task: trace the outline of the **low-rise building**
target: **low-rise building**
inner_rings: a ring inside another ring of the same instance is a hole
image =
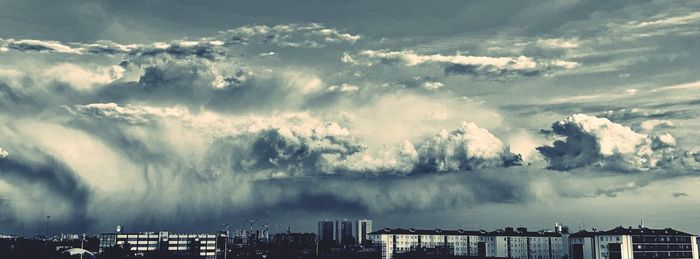
[[[487,232],[483,231],[449,230],[443,230],[439,229],[431,230],[403,229],[398,228],[396,229],[385,228],[368,234],[371,241],[381,247],[382,259],[391,259],[396,254],[427,248],[441,248],[449,250],[453,255],[468,256],[476,256],[485,257],[492,256],[494,252],[493,247],[489,244],[496,238],[492,236],[486,236]]]
[[[426,249],[438,248],[442,251],[447,251],[454,256],[491,257],[522,259],[560,259],[568,257],[568,234],[555,232],[545,231],[530,232],[525,228],[498,230],[492,232],[459,230],[439,230],[393,229],[387,228],[369,234],[370,238],[376,245],[381,246],[383,259],[391,259],[397,254]]]
[[[192,254],[201,256],[201,258],[215,258],[217,253],[218,243],[223,247],[223,242],[217,242],[217,236],[213,234],[181,234],[171,233],[167,231],[161,231],[159,232],[119,233],[104,233],[100,235],[99,250],[101,253],[112,247],[118,246],[126,248],[137,253],[143,253],[156,252],[176,254]]]
[[[640,259],[663,258],[677,258],[698,259],[698,251],[697,236],[669,228],[661,229],[652,229],[641,226],[637,228],[630,227],[626,228],[620,226],[611,230],[590,232],[586,231],[581,231],[572,235],[571,242],[571,253],[573,259]]]

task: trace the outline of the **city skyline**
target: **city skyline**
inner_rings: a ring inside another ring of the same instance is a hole
[[[700,3],[688,1],[625,1],[581,0],[487,1],[348,0],[136,1],[27,1],[0,1],[0,141],[0,233],[31,234],[46,232],[102,232],[120,224],[130,229],[169,229],[186,233],[219,229],[223,224],[288,227],[313,233],[320,218],[372,219],[373,227],[494,229],[514,223],[543,228],[564,221],[574,230],[585,226],[614,227],[621,222],[639,222],[700,233],[698,198],[700,194],[700,98],[699,49]]]

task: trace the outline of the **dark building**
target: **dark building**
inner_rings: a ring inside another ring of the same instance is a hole
[[[69,250],[76,250],[78,249],[93,252],[97,251],[98,243],[98,239],[95,237],[91,237],[75,239],[56,239],[34,238],[12,237],[8,237],[6,238],[0,238],[0,258],[5,259],[39,259],[66,258],[66,254],[62,252]]]
[[[600,235],[621,236],[631,236],[633,257],[635,259],[668,258],[697,258],[697,255],[694,256],[694,249],[697,254],[697,244],[693,235],[669,228],[664,229],[636,228],[628,228],[618,227],[614,229],[600,233]],[[622,258],[621,251],[623,248],[623,244],[611,243],[609,246],[610,259]],[[693,249],[694,244],[696,248]]]
[[[273,247],[283,249],[293,249],[297,250],[302,249],[315,249],[316,245],[316,234],[310,233],[292,233],[288,232],[286,233],[279,233],[274,235],[272,239],[272,243]]]
[[[339,222],[338,243],[346,246],[355,244],[355,240],[353,234],[353,225],[352,221],[344,220],[340,222]]]
[[[605,231],[582,231],[572,234],[570,238],[570,247],[572,259],[641,259],[664,258],[677,258],[698,259],[698,246],[694,235],[669,228],[661,229],[652,229],[641,226],[637,228],[630,227],[626,228],[620,226],[611,230]]]
[[[319,221],[318,224],[318,237],[319,241],[333,241],[335,240],[334,235],[335,231],[334,230],[334,222],[325,220],[323,221]]]

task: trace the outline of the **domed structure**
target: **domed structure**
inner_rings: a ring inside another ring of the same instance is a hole
[[[93,253],[84,249],[80,248],[72,248],[62,252],[60,258],[65,259],[72,259],[76,258],[87,259],[94,259],[95,257]]]

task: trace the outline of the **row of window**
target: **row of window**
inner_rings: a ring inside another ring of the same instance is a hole
[[[650,243],[665,242],[669,242],[674,243],[672,242],[684,243],[688,243],[692,242],[690,237],[682,236],[633,236],[632,238],[634,243]]]

